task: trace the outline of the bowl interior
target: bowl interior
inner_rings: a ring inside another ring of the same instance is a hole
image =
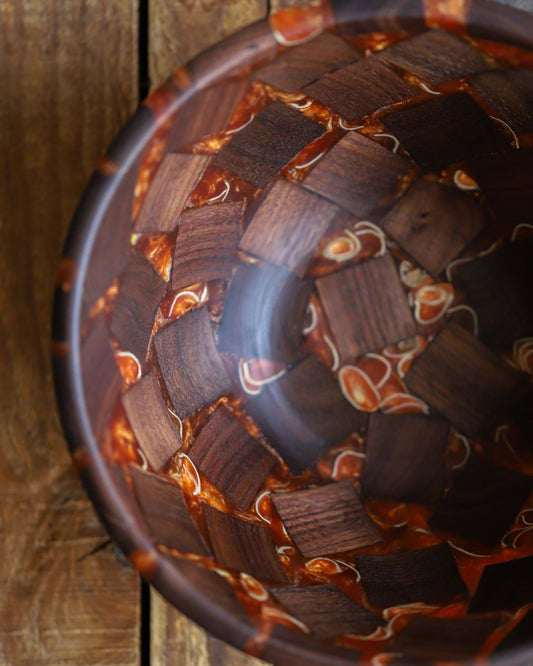
[[[490,655],[509,661],[514,652],[531,654],[533,583],[533,225],[533,55],[525,43],[530,15],[475,1],[464,29],[417,10],[402,14],[337,2],[321,17],[323,29],[295,40],[294,25],[275,18],[250,28],[183,68],[147,101],[107,152],[80,205],[61,268],[54,347],[59,400],[74,459],[108,528],[140,572],[183,611],[226,640],[276,663],[368,663],[459,662]]]

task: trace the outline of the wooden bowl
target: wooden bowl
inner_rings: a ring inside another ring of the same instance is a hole
[[[172,603],[212,633],[275,664],[315,664],[468,662],[482,656],[508,664],[531,663],[533,624],[533,306],[533,15],[482,0],[472,0],[463,16],[437,2],[333,1],[329,7],[282,10],[201,55],[147,99],[103,157],[78,207],[59,272],[53,346],[58,401],[74,462],[106,527],[136,569]]]

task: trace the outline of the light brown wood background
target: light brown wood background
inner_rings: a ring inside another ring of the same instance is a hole
[[[144,666],[249,666],[260,663],[211,638],[151,592],[150,618],[141,617],[141,585],[137,574],[127,566],[102,529],[71,466],[55,407],[49,355],[50,319],[55,271],[71,215],[98,157],[139,102],[139,57],[153,88],[188,59],[226,35],[267,15],[267,0],[0,0],[0,665],[13,666],[113,665]],[[148,47],[139,49],[139,32],[147,32],[143,17],[148,17]],[[294,3],[303,4],[301,0],[273,0],[271,8]],[[532,0],[506,0],[522,7]]]

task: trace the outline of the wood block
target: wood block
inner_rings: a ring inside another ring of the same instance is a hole
[[[183,445],[181,438],[170,416],[154,372],[150,372],[128,390],[122,397],[122,403],[135,436],[150,465],[155,471],[159,471],[168,461]]]
[[[432,275],[436,277],[442,272],[450,261],[456,257],[483,228],[486,220],[485,211],[474,197],[458,189],[427,180],[420,180],[404,195],[380,223],[384,231],[398,242],[418,263]]]
[[[360,54],[351,47],[342,39],[330,33],[325,32],[309,42],[288,49],[270,63],[255,71],[253,78],[267,83],[276,88],[289,92],[295,92],[325,74],[350,63],[360,58]]]
[[[533,610],[531,608],[496,647],[493,653],[496,657],[501,654],[524,646],[529,643],[530,646],[533,635]]]
[[[155,318],[167,285],[155,271],[142,253],[136,251],[125,270],[119,277],[119,290],[114,310],[111,319],[110,330],[118,342],[121,349],[132,352],[142,364],[145,361]]]
[[[485,566],[479,583],[468,609],[468,613],[480,613],[516,609],[532,602],[533,598],[533,556],[527,557]]]
[[[312,256],[315,252],[319,243],[332,221],[340,211],[336,206],[304,189],[285,180],[278,180],[258,209],[239,243],[240,249],[274,264],[282,266],[302,277]]]
[[[235,135],[213,160],[213,165],[226,169],[259,188],[263,188],[309,143],[323,134],[325,129],[299,112],[280,102],[274,102],[255,117],[253,121]]]
[[[158,332],[153,339],[159,365],[171,401],[179,417],[183,418],[195,411],[213,402],[231,387],[231,380],[217,351],[212,327],[206,307],[201,307],[188,313],[166,328]]]
[[[521,223],[530,223],[533,204],[533,148],[525,148],[498,155],[494,155],[472,159],[466,163],[465,169],[478,183],[485,198],[495,214],[498,222],[514,226]]]
[[[230,584],[223,576],[196,563],[188,560],[180,559],[170,556],[163,556],[168,563],[174,568],[178,570],[181,575],[185,577],[188,583],[205,599],[216,607],[225,609],[225,611],[239,619],[242,622],[249,623],[250,619],[243,606],[238,600]],[[179,664],[179,656],[177,661],[173,663]]]
[[[209,536],[215,556],[216,561],[222,566],[247,573],[257,578],[277,583],[287,583],[288,579],[279,559],[276,550],[271,534],[267,526],[245,521],[231,515],[222,512],[206,504],[202,504]]]
[[[533,70],[526,68],[514,68],[503,70],[496,70],[480,73],[468,80],[470,88],[486,101],[499,117],[509,124],[512,129],[517,133],[533,132]]]
[[[197,92],[189,101],[182,105],[174,117],[167,144],[167,152],[177,151],[183,145],[193,143],[204,137],[217,133],[225,129],[230,119],[249,87],[249,80],[245,79],[229,80]]]
[[[446,417],[462,432],[467,435],[474,435],[491,417],[499,403],[503,401],[516,385],[520,375],[469,333],[454,322],[450,322],[428,346],[421,356],[415,360],[405,377],[405,382],[409,389],[418,395]]]
[[[328,641],[306,634],[301,631],[276,623],[261,653],[261,658],[271,663],[285,663],[289,666],[301,666],[302,660],[302,648],[307,652],[305,660],[306,666],[320,666],[326,657],[328,666],[343,666],[358,663],[362,655],[360,651],[340,646]]]
[[[303,89],[307,96],[317,100],[334,111],[349,122],[353,122],[366,115],[395,103],[409,98],[421,92],[403,79],[387,66],[374,57],[365,57],[357,62],[325,76]]]
[[[413,551],[378,554],[356,555],[355,564],[360,574],[363,587],[371,605],[378,607],[388,607],[419,602],[435,602],[445,600],[466,592],[466,589],[448,545],[445,543]]]
[[[221,491],[241,508],[245,510],[249,509],[252,502],[268,474],[277,462],[276,458],[253,437],[246,430],[225,406],[219,406],[213,413],[195,441],[189,452],[189,456],[202,473]]]
[[[333,584],[323,584],[303,587],[291,586],[269,590],[273,595],[292,615],[306,624],[314,634],[321,638],[329,638],[345,634],[354,634],[365,635],[370,634],[385,623],[381,618],[354,601]]]
[[[237,202],[214,204],[185,211],[181,218],[173,258],[171,280],[172,289],[176,290],[190,286],[196,283],[230,278],[245,205],[244,201]]]
[[[367,439],[366,455],[361,483],[363,497],[428,504],[436,501],[444,491],[446,480],[445,452],[448,445],[449,424],[446,420],[416,414],[408,415],[389,415],[376,413],[371,415]]]
[[[490,67],[491,61],[475,47],[457,36],[443,30],[434,29],[397,42],[377,54],[379,60],[393,66],[398,67],[416,76],[430,85],[438,85],[444,82],[478,73]]]
[[[317,487],[298,491],[272,493],[271,498],[290,536],[298,548],[305,557],[314,557],[322,555],[345,552],[373,544],[383,540],[380,532],[368,515],[361,501],[359,493],[349,479]]]
[[[110,343],[108,330],[105,323],[103,315],[99,315],[92,323],[81,347],[81,370],[85,402],[96,442],[100,444],[112,411],[119,396],[122,385],[122,378],[118,369]]]
[[[264,266],[249,264],[241,264],[233,276],[225,302],[219,334],[219,350],[248,358],[259,358],[287,363],[294,363],[298,360],[304,320],[312,284],[298,278],[286,269],[269,263]]]
[[[503,246],[496,251],[468,262],[458,264],[455,270],[455,281],[466,294],[468,303],[476,312],[479,325],[479,339],[492,349],[511,349],[514,342],[518,339],[533,336],[533,295],[531,289],[533,282],[533,239],[522,239]]]
[[[399,189],[401,180],[413,166],[410,162],[386,149],[377,143],[355,132],[349,132],[317,164],[303,182],[303,186],[351,212],[359,219],[371,217],[392,204]]]
[[[206,556],[211,555],[191,517],[181,489],[154,474],[143,471],[131,464],[128,468],[133,483],[136,496],[149,526],[156,543],[185,552]]]
[[[350,361],[365,353],[416,335],[416,325],[392,257],[388,255],[367,261],[317,279],[316,283],[321,302],[325,311],[342,360]]]
[[[499,616],[452,618],[429,617],[420,615],[414,618],[408,625],[393,641],[391,646],[391,650],[404,652],[415,657],[440,661],[461,661],[473,658],[478,652],[492,632],[497,627],[501,620]]]
[[[476,456],[470,458],[465,466],[457,474],[450,488],[438,503],[429,521],[429,526],[487,545],[497,545],[513,523],[521,508],[533,490],[533,477],[499,467]]]
[[[299,474],[314,464],[335,444],[341,441],[351,432],[361,429],[366,423],[366,414],[357,410],[346,401],[336,382],[329,372],[315,356],[309,356],[302,362],[291,369],[279,379],[265,385],[260,394],[247,402],[246,409],[294,474]]]
[[[190,195],[203,173],[210,159],[208,156],[173,153],[169,153],[163,159],[155,175],[134,225],[134,229],[136,233],[159,232],[172,232],[176,227]]]
[[[399,109],[383,116],[381,120],[386,127],[400,142],[423,171],[428,172],[437,171],[454,163],[480,155],[506,150],[508,145],[489,117],[467,93],[461,92],[436,98],[411,106]]]
[[[348,38],[371,32],[394,32],[404,30],[414,30],[418,31],[425,28],[423,0],[402,0],[401,5],[394,4],[389,0],[375,0],[371,3],[366,0],[332,0],[334,15],[337,28],[343,36]]]

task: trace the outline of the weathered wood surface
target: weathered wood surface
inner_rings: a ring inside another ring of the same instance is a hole
[[[49,357],[50,317],[56,268],[71,215],[97,159],[135,107],[137,99],[137,4],[135,0],[92,0],[64,3],[47,0],[0,0],[0,78],[2,93],[0,105],[0,237],[0,368],[0,663],[8,665],[139,664],[140,595],[138,578],[110,544],[71,465],[55,409]]]

